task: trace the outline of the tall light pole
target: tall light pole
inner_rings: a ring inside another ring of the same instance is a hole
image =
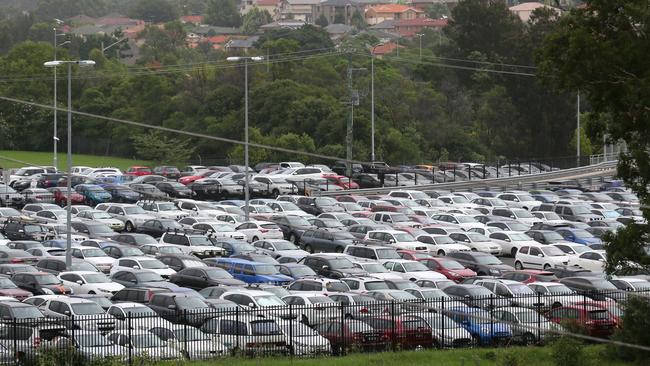
[[[374,99],[374,67],[375,49],[384,44],[380,43],[372,47],[371,56],[371,162],[375,162],[375,113],[374,106],[375,108]]]
[[[419,33],[415,35],[419,38],[419,57],[421,60],[422,56],[422,37],[425,35]]]
[[[58,140],[57,123],[58,125],[57,116],[57,70],[55,66],[54,71],[53,98],[53,105],[54,109],[53,118],[53,165],[55,169],[58,169]],[[57,47],[71,42],[66,41],[58,45],[58,37],[66,35],[58,33],[58,28],[54,26],[53,31],[54,62],[57,60]],[[55,18],[56,24],[60,24],[63,22]]]
[[[581,155],[581,145],[580,147],[581,141],[580,110],[580,93],[578,90],[577,97],[577,110],[576,114],[577,122],[576,139],[577,157],[577,167],[581,166],[580,165]]]
[[[244,139],[245,141],[244,148],[245,170],[245,185],[244,189],[245,201],[245,220],[249,222],[249,203],[250,199],[249,182],[249,138],[248,115],[248,61],[262,61],[264,58],[260,56],[255,56],[253,57],[228,57],[227,61],[233,62],[244,61],[245,87],[245,122],[244,131],[245,135]]]
[[[71,181],[72,176],[71,172],[72,162],[72,104],[71,81],[72,65],[75,64],[81,67],[90,67],[95,65],[95,61],[89,60],[65,61],[58,61],[49,61],[44,63],[44,67],[51,67],[55,68],[62,65],[67,64],[68,68],[68,74],[67,93],[68,97],[67,110],[67,188],[66,209],[67,213],[66,222],[66,264],[67,268],[70,268],[72,260],[71,251],[72,242],[71,237],[71,197],[72,192]]]

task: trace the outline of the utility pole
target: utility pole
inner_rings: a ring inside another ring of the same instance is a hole
[[[580,93],[578,90],[577,97],[577,110],[576,114],[577,120],[577,129],[576,134],[577,140],[576,138],[577,144],[576,143],[577,152],[577,167],[581,166],[580,165],[581,155],[581,140],[580,109]]]
[[[353,130],[353,125],[354,105],[353,94],[352,75],[353,71],[352,64],[352,53],[348,51],[348,69],[347,73],[348,79],[348,86],[350,109],[350,113],[347,125],[346,142],[346,168],[348,178],[352,175],[352,162],[351,164],[352,156]]]
[[[419,38],[419,58],[422,59],[422,37],[424,36],[423,32],[421,35],[420,33],[415,35]]]
[[[58,147],[57,125],[58,124],[57,119],[57,69],[58,68],[54,67],[54,76],[53,93],[54,91],[53,104],[54,107],[53,112],[53,165],[56,171],[58,168],[58,159],[57,155]],[[54,43],[53,41],[54,49],[54,61],[58,60],[57,59],[57,51],[58,39],[57,41],[58,32],[57,27],[54,27]]]

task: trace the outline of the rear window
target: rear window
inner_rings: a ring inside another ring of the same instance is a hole
[[[407,329],[415,329],[428,328],[428,327],[427,323],[423,320],[418,319],[414,319],[412,320],[406,320],[402,323],[404,328]]]
[[[0,339],[21,340],[28,340],[32,336],[33,330],[32,328],[28,327],[16,326],[18,327],[11,326],[7,326],[0,329]]]
[[[588,314],[588,318],[594,320],[606,320],[609,318],[608,314],[606,310],[595,310],[593,311],[589,311]]]
[[[281,330],[275,321],[255,321],[251,323],[251,327],[252,335],[260,336],[269,335],[280,335],[282,334]]]

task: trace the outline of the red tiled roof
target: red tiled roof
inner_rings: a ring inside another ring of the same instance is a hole
[[[181,21],[188,23],[196,23],[201,24],[203,21],[203,16],[201,15],[190,15],[188,16],[181,16]]]
[[[411,10],[420,13],[424,12],[423,11],[412,7],[407,5],[397,4],[387,4],[383,5],[371,6],[368,10],[372,10],[376,13],[402,13],[408,10]]]
[[[257,5],[262,6],[277,6],[280,2],[280,0],[258,0],[254,3]]]
[[[223,44],[227,42],[228,41],[230,37],[229,36],[221,35],[220,36],[216,36],[210,37],[205,38],[205,41],[209,43],[216,44]]]
[[[403,46],[399,46],[395,43],[390,42],[378,46],[374,48],[373,54],[376,55],[385,55],[394,52],[397,47],[401,47]]]

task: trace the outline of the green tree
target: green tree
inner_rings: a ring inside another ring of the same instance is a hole
[[[133,5],[129,11],[129,16],[139,19],[156,23],[163,22],[167,22],[178,19],[179,15],[179,9],[169,0],[137,0]]]
[[[650,11],[645,0],[590,0],[585,8],[572,9],[569,14],[560,18],[558,26],[545,40],[539,54],[539,65],[541,73],[549,84],[563,91],[579,91],[585,96],[594,113],[605,115],[609,117],[592,128],[594,140],[601,141],[604,135],[610,141],[625,141],[629,150],[619,158],[618,175],[639,197],[642,205],[649,204],[650,164],[650,111],[647,97],[650,93],[650,65],[645,60],[650,49],[650,44],[641,35],[649,23]],[[648,226],[629,225],[605,239],[610,243],[607,247],[608,256],[606,269],[610,273],[627,267],[636,262],[650,269],[650,257],[645,249],[647,244]],[[644,216],[650,219],[650,211],[643,209]]]
[[[316,19],[315,24],[321,27],[325,27],[328,26],[329,23],[326,17],[322,12],[319,17]]]
[[[365,29],[367,26],[367,24],[364,17],[358,9],[356,10],[355,10],[350,20],[350,24],[354,26],[358,29]]]
[[[448,6],[444,3],[434,3],[426,6],[424,10],[427,16],[428,17],[432,19],[438,19],[443,17],[444,16],[449,16],[450,12]]]
[[[586,129],[581,125],[580,134],[580,150],[582,156],[588,156],[594,154],[594,149],[590,139],[586,132]],[[578,131],[576,127],[573,133],[570,143],[570,148],[572,151],[576,151],[577,143],[577,133]]]
[[[172,163],[185,163],[192,155],[194,151],[190,146],[189,141],[171,138],[160,132],[154,131],[149,133],[133,135],[131,138],[133,141],[135,149],[139,158],[167,164]]]
[[[227,27],[238,27],[243,23],[235,1],[233,0],[209,0],[207,6],[205,22],[211,25]]]
[[[257,33],[260,26],[270,23],[273,19],[267,10],[262,10],[256,7],[254,7],[244,16],[243,21],[242,32],[249,35]]]

